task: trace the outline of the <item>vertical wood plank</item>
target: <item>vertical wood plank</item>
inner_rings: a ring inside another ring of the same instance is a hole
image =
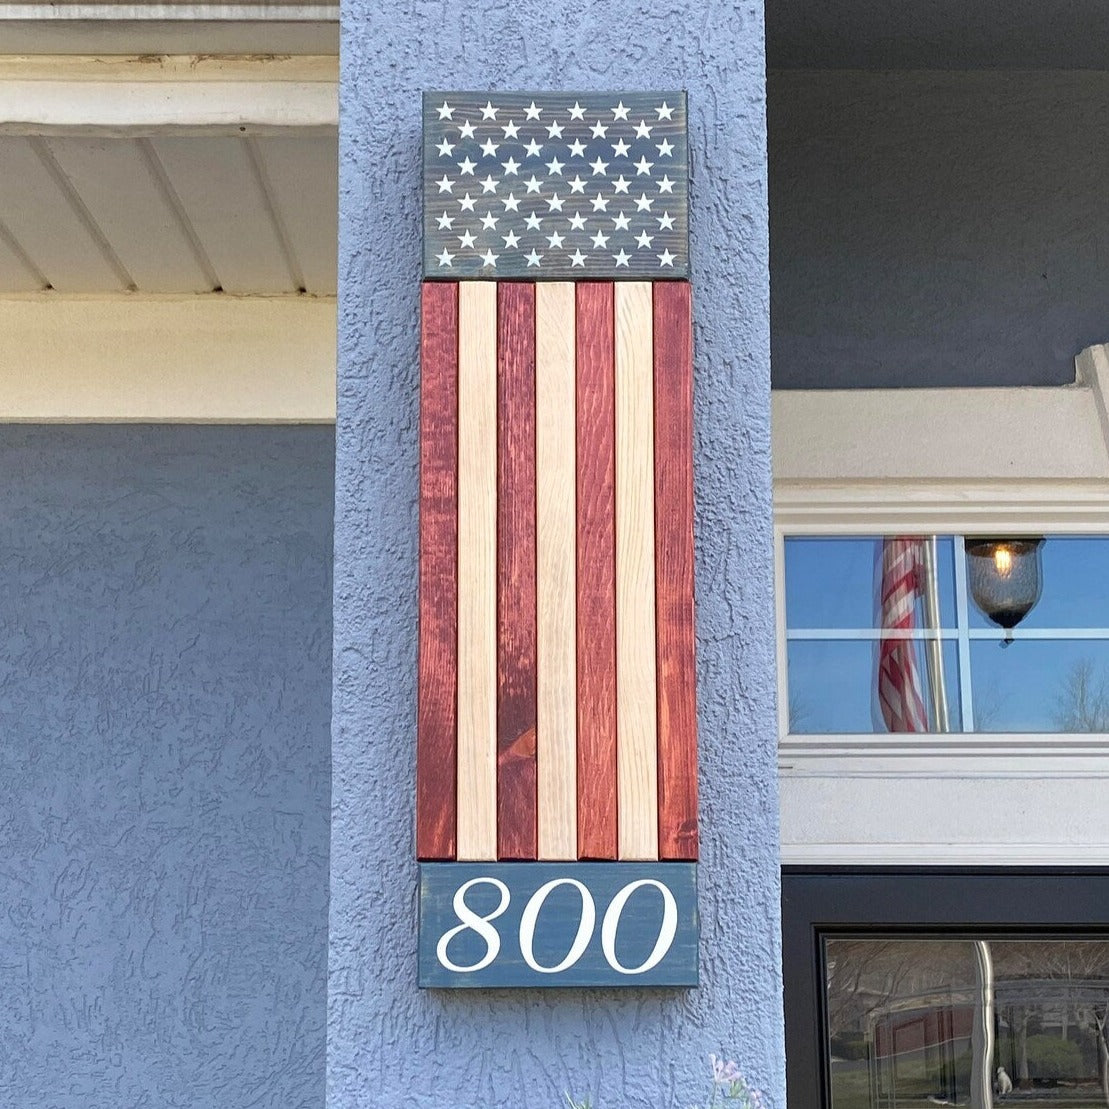
[[[577,854],[575,552],[575,292],[572,283],[542,283],[536,286],[536,454],[537,476],[537,636],[538,658],[537,708],[538,806],[538,854],[541,859],[574,859]]]
[[[522,283],[500,283],[498,297],[498,489],[497,493],[498,543],[497,589],[498,593],[498,858],[504,860],[531,860],[536,858],[536,561],[535,454],[535,285]]]
[[[696,860],[698,856],[697,798],[697,734],[694,607],[692,356],[691,294],[688,282],[658,282],[654,290],[655,458],[656,614],[657,623],[659,858],[669,860]]]
[[[496,523],[497,290],[495,282],[469,281],[459,284],[458,519],[458,727],[457,858],[467,860],[488,860],[496,858],[496,757],[497,745],[496,722],[497,670],[496,645]]]
[[[620,282],[615,287],[615,344],[617,671],[619,858],[646,860],[658,858],[654,532],[653,366],[652,287],[647,282]]]
[[[616,859],[617,853],[616,616],[615,514],[615,412],[613,284],[580,282],[577,286],[577,508],[578,856],[584,859]]]
[[[419,859],[445,860],[455,858],[456,789],[457,570],[457,399],[458,285],[451,283],[424,283],[422,290],[421,335],[419,592],[416,844]]]

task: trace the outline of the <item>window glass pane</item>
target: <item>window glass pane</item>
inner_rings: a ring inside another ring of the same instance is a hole
[[[1109,537],[1064,537],[1052,536],[1046,538],[1040,550],[1042,593],[1038,601],[1018,625],[1020,629],[1041,628],[1109,628]],[[972,601],[969,606],[970,626],[974,628],[995,628]]]
[[[890,731],[937,731],[933,700],[929,651],[923,640],[892,641],[902,651],[887,660],[887,672],[899,677],[903,706],[899,715],[895,692],[887,692],[885,713],[878,697],[879,668],[882,662],[882,642],[875,639],[857,640],[790,640],[787,645],[790,732],[808,734],[831,733],[882,733]],[[943,680],[935,699],[947,703],[948,731],[962,731],[956,645],[951,640],[941,642]],[[918,706],[915,718],[919,726],[909,728],[915,717],[909,707],[914,703]],[[918,708],[923,705],[923,722]]]
[[[881,628],[882,539],[873,537],[790,537],[785,540],[786,625],[790,628]],[[936,546],[936,585],[941,627],[955,626],[953,574],[953,543],[951,537],[939,537]],[[916,600],[916,626],[925,626],[919,596]]]
[[[1106,1104],[1107,1018],[1109,1014],[1109,944],[1101,939],[867,939],[826,939],[825,946],[828,1068],[832,1109],[896,1109],[937,1104],[979,1106],[1008,1103],[1062,1109]]]
[[[1109,732],[1109,640],[1041,639],[1021,639],[1005,644],[1000,633],[997,639],[972,641],[970,651],[976,732]]]

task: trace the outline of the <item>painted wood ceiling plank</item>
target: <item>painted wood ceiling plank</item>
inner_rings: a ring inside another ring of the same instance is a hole
[[[267,198],[253,168],[246,140],[232,138],[156,137],[149,140],[194,231],[221,282],[224,291],[235,294],[272,294],[297,291],[297,284],[289,270],[278,235],[267,210]]]
[[[69,137],[44,140],[57,162],[111,244],[141,292],[208,292],[215,285],[205,274],[174,211],[138,142],[129,140]]]
[[[54,176],[45,165],[32,140],[26,138],[0,137],[0,219],[31,260],[57,291],[68,292],[119,291],[126,289],[127,285]]]
[[[266,136],[255,139],[279,214],[300,267],[307,292],[317,294],[335,294],[337,282],[337,232],[338,150],[336,137],[278,137]]]
[[[34,264],[26,255],[21,246],[9,230],[0,222],[0,294],[31,292],[43,289],[47,283],[43,275],[39,273]]]

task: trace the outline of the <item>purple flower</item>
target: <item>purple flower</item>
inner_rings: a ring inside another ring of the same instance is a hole
[[[714,1082],[719,1085],[729,1086],[737,1082],[741,1082],[742,1078],[737,1065],[734,1061],[725,1061],[719,1058],[714,1054],[710,1054],[709,1058],[712,1066]]]

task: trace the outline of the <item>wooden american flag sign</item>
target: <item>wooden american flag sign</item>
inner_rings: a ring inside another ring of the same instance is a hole
[[[417,856],[456,867],[422,867],[422,925],[434,917],[440,932],[436,958],[421,934],[421,984],[528,985],[531,966],[544,974],[533,938],[520,940],[516,962],[526,981],[482,963],[479,948],[460,976],[468,893],[451,875],[469,875],[466,883],[524,881],[528,868],[493,869],[483,878],[457,864],[692,863],[698,856],[692,530],[692,328],[688,274],[688,151],[685,94],[438,94],[424,96],[424,278],[421,319],[419,672],[417,740]],[[693,868],[635,872],[626,911],[618,880],[633,871],[587,868],[538,871],[555,879],[528,887],[546,917],[572,911],[558,900],[567,884],[583,901],[568,935],[582,928],[595,876],[619,906],[616,917],[663,915],[645,930],[657,938],[656,955],[667,933],[672,891],[678,923],[669,948],[652,964],[651,938],[635,961],[646,984],[696,981],[696,907]],[[580,951],[557,984],[623,984],[628,958],[598,940]],[[486,905],[475,935],[501,912],[507,922],[515,889],[505,885],[505,906]]]

